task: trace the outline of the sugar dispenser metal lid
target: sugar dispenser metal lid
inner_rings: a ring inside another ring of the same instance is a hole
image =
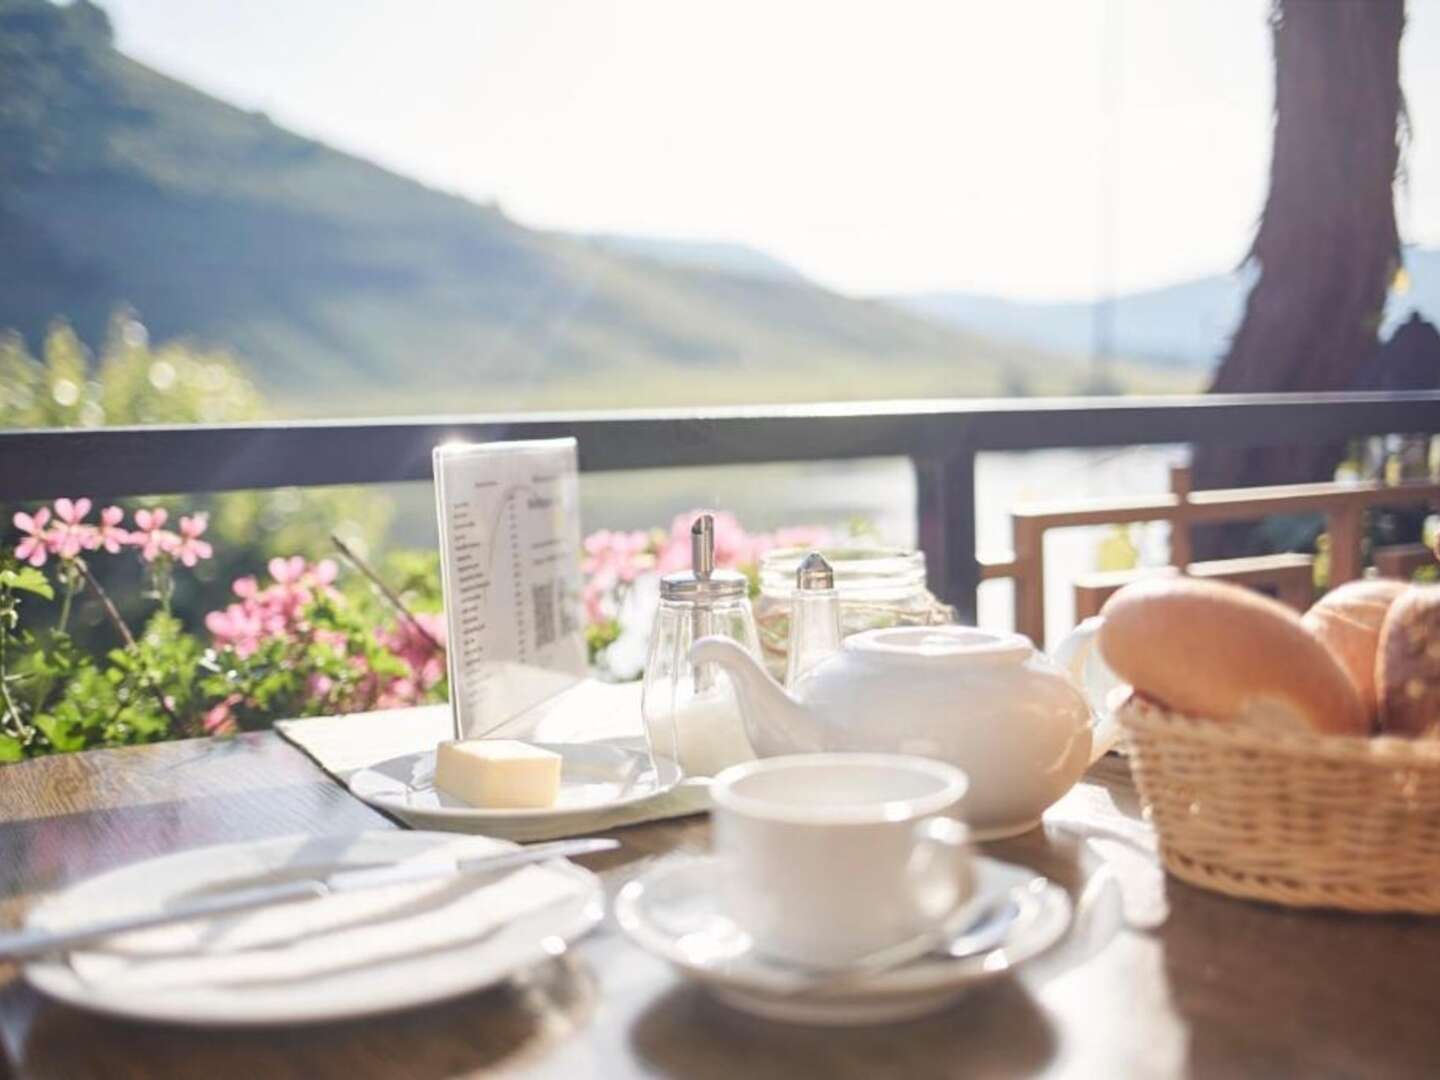
[[[715,568],[714,518],[709,514],[702,514],[693,522],[691,531],[692,570],[666,574],[661,581],[661,600],[689,602],[701,606],[710,606],[719,601],[743,598],[747,594],[748,582],[744,575],[734,571]]]

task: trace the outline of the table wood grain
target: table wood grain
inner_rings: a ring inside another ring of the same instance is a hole
[[[823,1029],[780,1025],[733,1013],[631,946],[608,924],[561,960],[534,969],[512,985],[394,1016],[295,1029],[202,1031],[101,1019],[48,1001],[0,966],[0,1077],[427,1077],[481,1075],[710,1078],[1004,1076],[1432,1076],[1440,1074],[1440,922],[1298,912],[1217,897],[1165,878],[1158,870],[1123,759],[1105,760],[1048,815],[1043,829],[985,850],[1035,867],[1065,885],[1079,903],[1077,926],[1061,945],[1016,976],[979,989],[942,1015],[879,1028]],[[281,738],[267,734],[66,756],[0,768],[0,924],[14,925],[30,905],[71,881],[138,859],[200,845],[297,832],[325,833],[398,827],[358,802]],[[621,829],[622,850],[586,860],[613,890],[649,864],[706,850],[709,828],[702,817]]]

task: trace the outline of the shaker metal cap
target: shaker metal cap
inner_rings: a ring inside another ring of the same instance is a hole
[[[691,527],[692,570],[675,572],[664,576],[661,582],[661,599],[681,600],[707,605],[716,601],[744,597],[749,584],[744,575],[732,571],[714,568],[714,521],[710,514],[701,514]]]
[[[819,551],[811,551],[802,561],[796,570],[796,589],[803,591],[823,591],[835,589],[833,568]]]

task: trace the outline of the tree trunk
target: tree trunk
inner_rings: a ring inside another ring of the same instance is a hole
[[[1385,298],[1399,263],[1399,245],[1392,189],[1399,156],[1398,131],[1403,108],[1399,80],[1399,49],[1404,23],[1404,0],[1276,0],[1271,19],[1275,65],[1275,123],[1269,194],[1249,257],[1261,272],[1248,298],[1243,319],[1209,389],[1213,392],[1344,391],[1373,359]],[[1326,479],[1339,457],[1335,447],[1200,448],[1193,463],[1196,486],[1209,488]],[[1208,556],[1218,554],[1212,530],[1209,538],[1195,537]]]

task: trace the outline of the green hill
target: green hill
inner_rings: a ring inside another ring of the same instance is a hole
[[[803,281],[773,280],[663,262],[605,244],[525,229],[494,208],[447,195],[295,134],[146,68],[116,51],[104,12],[83,0],[62,9],[42,0],[0,0],[0,139],[18,151],[0,174],[0,324],[35,338],[53,317],[69,318],[93,341],[116,306],[133,305],[158,338],[187,337],[236,350],[283,410],[309,414],[558,405],[598,405],[1075,390],[1081,367],[1037,349],[993,342],[880,303],[844,298]],[[1170,389],[1169,377],[1122,370],[1121,379],[1151,389]]]

